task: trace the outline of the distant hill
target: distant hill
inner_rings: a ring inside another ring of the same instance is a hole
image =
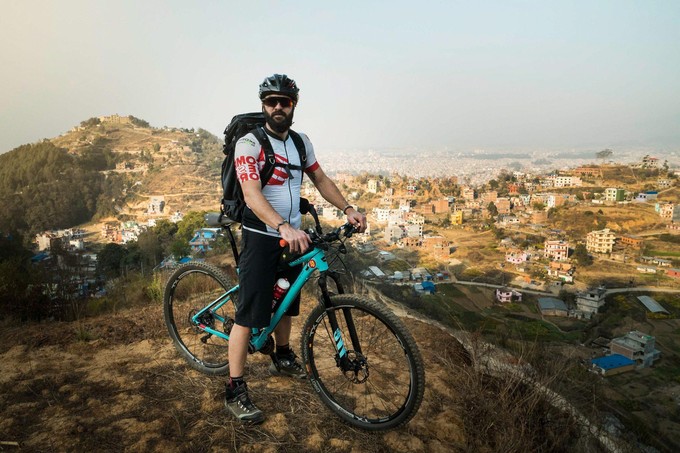
[[[110,117],[91,118],[58,137],[40,142],[21,146],[0,156],[0,201],[4,209],[0,213],[0,231],[31,234],[48,229],[65,228],[113,215],[137,217],[145,212],[150,196],[164,196],[166,212],[208,209],[217,209],[219,197],[219,176],[222,159],[221,140],[203,129],[153,128],[145,121],[132,116],[124,117],[115,115]]]

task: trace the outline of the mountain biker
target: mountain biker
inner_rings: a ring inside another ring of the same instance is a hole
[[[244,378],[244,372],[251,329],[266,327],[270,322],[274,287],[277,276],[277,266],[281,254],[280,239],[286,240],[292,253],[303,253],[311,244],[309,236],[301,229],[300,192],[303,169],[299,154],[289,133],[298,99],[299,90],[294,80],[285,75],[275,74],[266,78],[259,87],[259,95],[266,121],[265,130],[274,150],[277,162],[286,166],[278,167],[266,185],[262,186],[259,173],[264,165],[264,150],[251,132],[237,142],[235,150],[235,165],[246,203],[242,224],[242,249],[239,265],[239,300],[236,308],[235,323],[230,333],[229,348],[229,362],[230,378],[226,386],[225,405],[230,413],[243,422],[261,423],[265,415],[251,402]],[[347,216],[347,220],[362,233],[366,228],[366,217],[348,203],[335,184],[323,171],[316,159],[311,142],[305,134],[301,134],[306,150],[305,172],[323,197]],[[279,323],[274,332],[276,351],[269,369],[271,373],[305,380],[306,374],[289,345],[292,316],[299,315],[299,295]],[[286,275],[290,282],[294,281],[302,268],[290,270]]]

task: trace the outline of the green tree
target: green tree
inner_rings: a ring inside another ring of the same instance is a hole
[[[131,115],[129,117],[131,121],[132,124],[139,127],[148,128],[150,127],[150,124],[146,121],[142,119],[137,118]]]
[[[177,229],[176,236],[181,239],[185,240],[187,242],[193,238],[195,231],[205,227],[204,212],[191,211],[185,215],[181,221],[177,223]]]
[[[95,126],[101,124],[101,122],[98,117],[93,117],[83,121],[80,124],[81,127],[90,127]]]
[[[589,254],[586,247],[584,243],[580,243],[576,245],[574,250],[573,257],[579,265],[584,266],[589,266],[593,263],[593,259]]]
[[[613,150],[609,149],[605,149],[596,153],[596,158],[601,160],[603,161],[607,158],[613,155]]]
[[[489,213],[492,217],[494,217],[498,215],[498,210],[496,206],[493,202],[489,202],[487,209]]]
[[[191,250],[189,243],[182,239],[178,238],[172,242],[170,246],[170,251],[174,258],[178,260],[190,254]]]
[[[98,273],[102,274],[109,278],[117,277],[122,274],[123,266],[127,255],[127,251],[125,247],[121,245],[113,243],[110,243],[105,245],[97,255],[97,269]]]

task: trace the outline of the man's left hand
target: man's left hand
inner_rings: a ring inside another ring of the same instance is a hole
[[[366,216],[362,213],[353,209],[347,214],[347,218],[350,224],[351,224],[356,228],[358,232],[362,233],[366,230],[367,224]]]

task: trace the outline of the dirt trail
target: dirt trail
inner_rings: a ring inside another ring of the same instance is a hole
[[[460,344],[443,330],[409,317],[403,319],[416,339],[424,358],[427,383],[421,410],[408,425],[388,433],[368,433],[349,427],[328,411],[314,393],[308,383],[270,376],[267,370],[269,358],[259,354],[250,356],[247,374],[253,398],[267,415],[266,421],[258,427],[246,427],[228,417],[222,403],[224,378],[210,378],[190,369],[176,353],[165,331],[160,306],[88,319],[79,323],[43,323],[21,328],[5,325],[0,334],[0,442],[19,442],[19,447],[0,444],[0,451],[211,451],[274,452],[283,451],[440,452],[463,451],[465,443],[453,382],[450,361],[461,353]],[[302,314],[293,330],[296,335],[306,314]],[[294,336],[293,345],[300,339]]]

